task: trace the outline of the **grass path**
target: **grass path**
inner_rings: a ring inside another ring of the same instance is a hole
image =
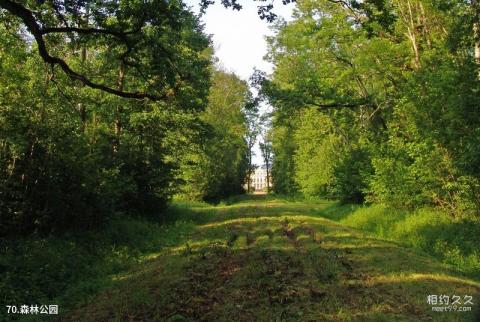
[[[425,254],[420,254],[391,242],[382,241],[322,217],[322,211],[332,205],[328,202],[319,203],[291,202],[255,196],[228,205],[207,207],[203,205],[183,209],[183,217],[196,223],[192,231],[182,237],[180,243],[164,247],[146,257],[143,263],[127,274],[116,276],[114,286],[94,297],[89,304],[69,314],[68,321],[293,321],[475,321],[475,312],[432,312],[432,306],[427,303],[427,295],[472,295],[475,303],[479,300],[480,282],[467,278]],[[476,310],[477,302],[472,309]]]

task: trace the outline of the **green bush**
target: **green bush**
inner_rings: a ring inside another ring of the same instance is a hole
[[[367,177],[373,172],[370,157],[366,151],[361,149],[354,149],[348,153],[344,159],[334,168],[335,186],[333,189],[334,193],[342,203],[363,203],[365,199],[367,187]]]
[[[296,131],[294,136],[298,146],[294,156],[295,170],[295,180],[301,192],[308,196],[312,196],[333,197],[333,188],[335,185],[335,168],[340,161],[344,153],[343,152],[341,137],[334,130],[334,124],[331,118],[321,112],[311,109],[304,112],[300,119],[301,126]]]
[[[113,219],[106,228],[82,233],[71,233],[61,236],[42,238],[38,237],[18,238],[14,240],[2,240],[0,252],[0,285],[4,302],[13,304],[26,303],[58,303],[63,311],[80,305],[100,289],[112,284],[114,275],[125,273],[139,262],[144,260],[144,256],[159,251],[163,248],[179,244],[186,234],[193,230],[193,224],[185,221],[177,221],[167,224],[160,224],[146,219],[125,217]],[[182,210],[177,210],[179,215],[183,215]]]
[[[398,242],[404,245],[412,247],[433,255],[441,259],[446,263],[454,265],[464,272],[480,278],[480,253],[477,248],[480,243],[480,220],[473,218],[455,218],[442,211],[426,208],[421,209],[411,212],[380,205],[358,207],[340,219],[341,222],[350,226],[370,232],[382,238]]]

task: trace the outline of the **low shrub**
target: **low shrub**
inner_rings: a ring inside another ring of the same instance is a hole
[[[186,234],[194,228],[193,224],[184,220],[161,224],[147,219],[124,217],[110,221],[108,227],[83,233],[72,233],[61,236],[18,238],[14,240],[1,240],[0,257],[0,287],[5,303],[10,305],[37,304],[58,304],[60,309],[64,311],[82,304],[93,294],[102,288],[111,285],[114,275],[126,273],[136,264],[144,260],[149,253],[161,251],[162,248],[179,244]],[[182,210],[177,209],[177,215]]]
[[[395,209],[380,205],[374,205],[354,208],[349,212],[345,212],[344,216],[337,220],[352,227],[370,232],[381,238],[397,242],[402,244],[425,252],[439,258],[444,262],[455,266],[460,270],[469,275],[480,279],[480,253],[477,248],[480,243],[480,220],[472,217],[460,218],[453,217],[444,212],[428,208],[422,208],[412,212],[404,210]]]

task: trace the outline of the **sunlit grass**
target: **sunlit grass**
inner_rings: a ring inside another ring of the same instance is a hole
[[[479,280],[480,280],[480,235],[480,220],[472,218],[455,218],[434,209],[420,209],[414,212],[394,209],[379,205],[369,206],[370,207],[334,206],[326,211],[324,215],[351,227],[363,230],[383,239],[399,242],[403,245],[411,247],[434,256]],[[343,215],[336,217],[333,213],[336,208]]]
[[[144,256],[142,264],[115,278],[113,287],[104,291],[87,305],[71,313],[68,319],[73,321],[120,320],[177,321],[200,320],[231,321],[313,320],[328,321],[417,321],[421,320],[448,321],[473,321],[473,312],[435,314],[426,303],[427,294],[444,293],[479,294],[480,283],[458,273],[454,267],[445,265],[428,256],[403,247],[401,243],[391,243],[322,217],[324,211],[331,211],[338,205],[328,201],[313,203],[304,200],[293,202],[270,197],[250,199],[244,197],[229,205],[190,207],[184,201],[183,212],[178,218],[196,223],[193,229],[183,230],[181,237],[159,246],[160,249]],[[378,214],[368,216],[368,208],[361,209],[367,220],[356,214],[349,223],[374,229],[380,229],[371,222]],[[348,211],[336,218],[348,223]],[[392,225],[389,218],[384,226]],[[146,302],[141,302],[142,297],[149,298]],[[356,208],[349,208],[350,213],[355,212]]]
[[[473,286],[479,288],[480,288],[480,283],[469,279],[456,277],[443,274],[435,274],[401,273],[396,274],[391,274],[377,277],[369,282],[370,285],[381,284],[399,283],[417,281],[430,281],[435,284],[442,283],[454,283]]]

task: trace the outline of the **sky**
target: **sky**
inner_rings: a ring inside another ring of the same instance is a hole
[[[267,52],[266,36],[274,35],[270,27],[272,25],[265,20],[261,20],[257,13],[257,6],[260,4],[251,0],[243,0],[239,3],[244,7],[239,12],[224,8],[217,0],[217,3],[209,7],[201,19],[205,26],[205,32],[212,36],[215,52],[220,64],[225,70],[235,73],[242,79],[247,81],[255,68],[270,73],[272,70],[272,65],[262,59]],[[277,0],[273,12],[288,21],[292,19],[291,15],[295,4],[282,5],[281,1]],[[258,143],[254,149],[255,155],[253,162],[258,165],[262,165],[263,163]],[[185,0],[195,13],[199,13],[198,4],[199,0]]]

